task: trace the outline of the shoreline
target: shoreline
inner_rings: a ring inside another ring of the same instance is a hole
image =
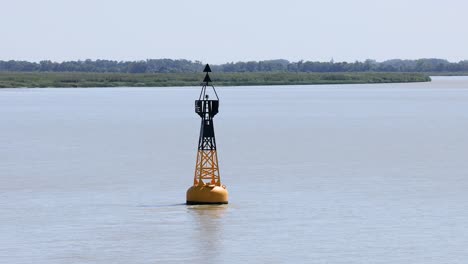
[[[203,75],[196,73],[161,73],[147,74],[101,73],[61,72],[0,72],[0,88],[76,88],[119,87],[174,87],[199,86]],[[344,84],[401,83],[424,82],[430,82],[431,78],[427,74],[419,73],[392,73],[370,72],[336,73],[308,73],[286,72],[257,72],[255,73],[248,72],[244,73],[212,73],[213,84],[217,86],[262,86],[285,85],[311,85]]]

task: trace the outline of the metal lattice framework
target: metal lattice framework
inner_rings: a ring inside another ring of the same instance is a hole
[[[218,113],[219,104],[219,100],[214,86],[208,84],[211,80],[208,74],[211,70],[208,65],[205,68],[206,74],[200,95],[198,100],[195,101],[195,111],[201,118],[201,124],[199,141],[196,165],[194,179],[194,185],[212,185],[221,186],[220,175],[219,170],[213,121],[213,117]],[[212,87],[216,100],[210,100],[206,90],[207,86]]]
[[[221,185],[219,172],[218,161],[216,150],[199,150],[197,156],[197,161],[196,165],[194,181],[194,185],[213,184],[219,186]]]

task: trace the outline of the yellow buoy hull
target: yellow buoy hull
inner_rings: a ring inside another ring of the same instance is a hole
[[[228,194],[227,190],[225,186],[207,185],[200,185],[198,186],[194,186],[190,187],[187,191],[186,199],[186,203],[191,205],[198,204],[228,204]]]

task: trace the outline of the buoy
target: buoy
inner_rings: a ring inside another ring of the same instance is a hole
[[[220,177],[213,121],[214,116],[218,113],[219,105],[219,99],[214,86],[210,85],[211,79],[208,73],[212,71],[207,63],[204,70],[206,74],[202,84],[202,88],[198,100],[195,100],[195,111],[201,118],[201,126],[199,138],[197,157],[193,186],[188,189],[186,195],[186,203],[191,205],[196,204],[228,204],[228,194],[226,186],[222,185]],[[216,99],[210,99],[207,91],[207,87],[211,87]]]
[[[194,186],[190,187],[187,191],[187,204],[228,204],[228,193],[225,186],[208,185],[205,184],[200,186]]]

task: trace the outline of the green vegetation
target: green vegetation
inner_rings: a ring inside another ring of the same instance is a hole
[[[179,86],[197,86],[203,78],[203,73],[159,73],[147,74],[111,73],[61,73],[51,72],[43,73],[31,72],[27,73],[17,72],[0,72],[0,88],[32,87],[156,87]],[[430,81],[429,77],[423,74],[417,73],[306,73],[281,72],[258,72],[256,73],[212,73],[212,79],[215,85],[220,86],[261,85],[288,85],[311,84],[340,84],[363,83],[383,83],[406,82],[423,82]]]
[[[217,65],[211,65],[214,72],[317,72],[321,73],[332,72],[434,72],[442,73],[457,72],[468,72],[468,60],[456,62],[452,62],[442,59],[429,59],[407,60],[394,59],[381,62],[377,62],[374,60],[356,61],[351,63],[345,62],[333,62],[304,61],[292,62],[283,59],[273,60],[255,61],[228,63]],[[163,59],[147,59],[149,60],[135,61],[93,60],[75,61],[53,62],[48,60],[39,62],[17,61],[13,60],[7,61],[0,61],[0,72],[86,72],[115,73],[196,73],[201,71],[204,65],[199,61]]]

